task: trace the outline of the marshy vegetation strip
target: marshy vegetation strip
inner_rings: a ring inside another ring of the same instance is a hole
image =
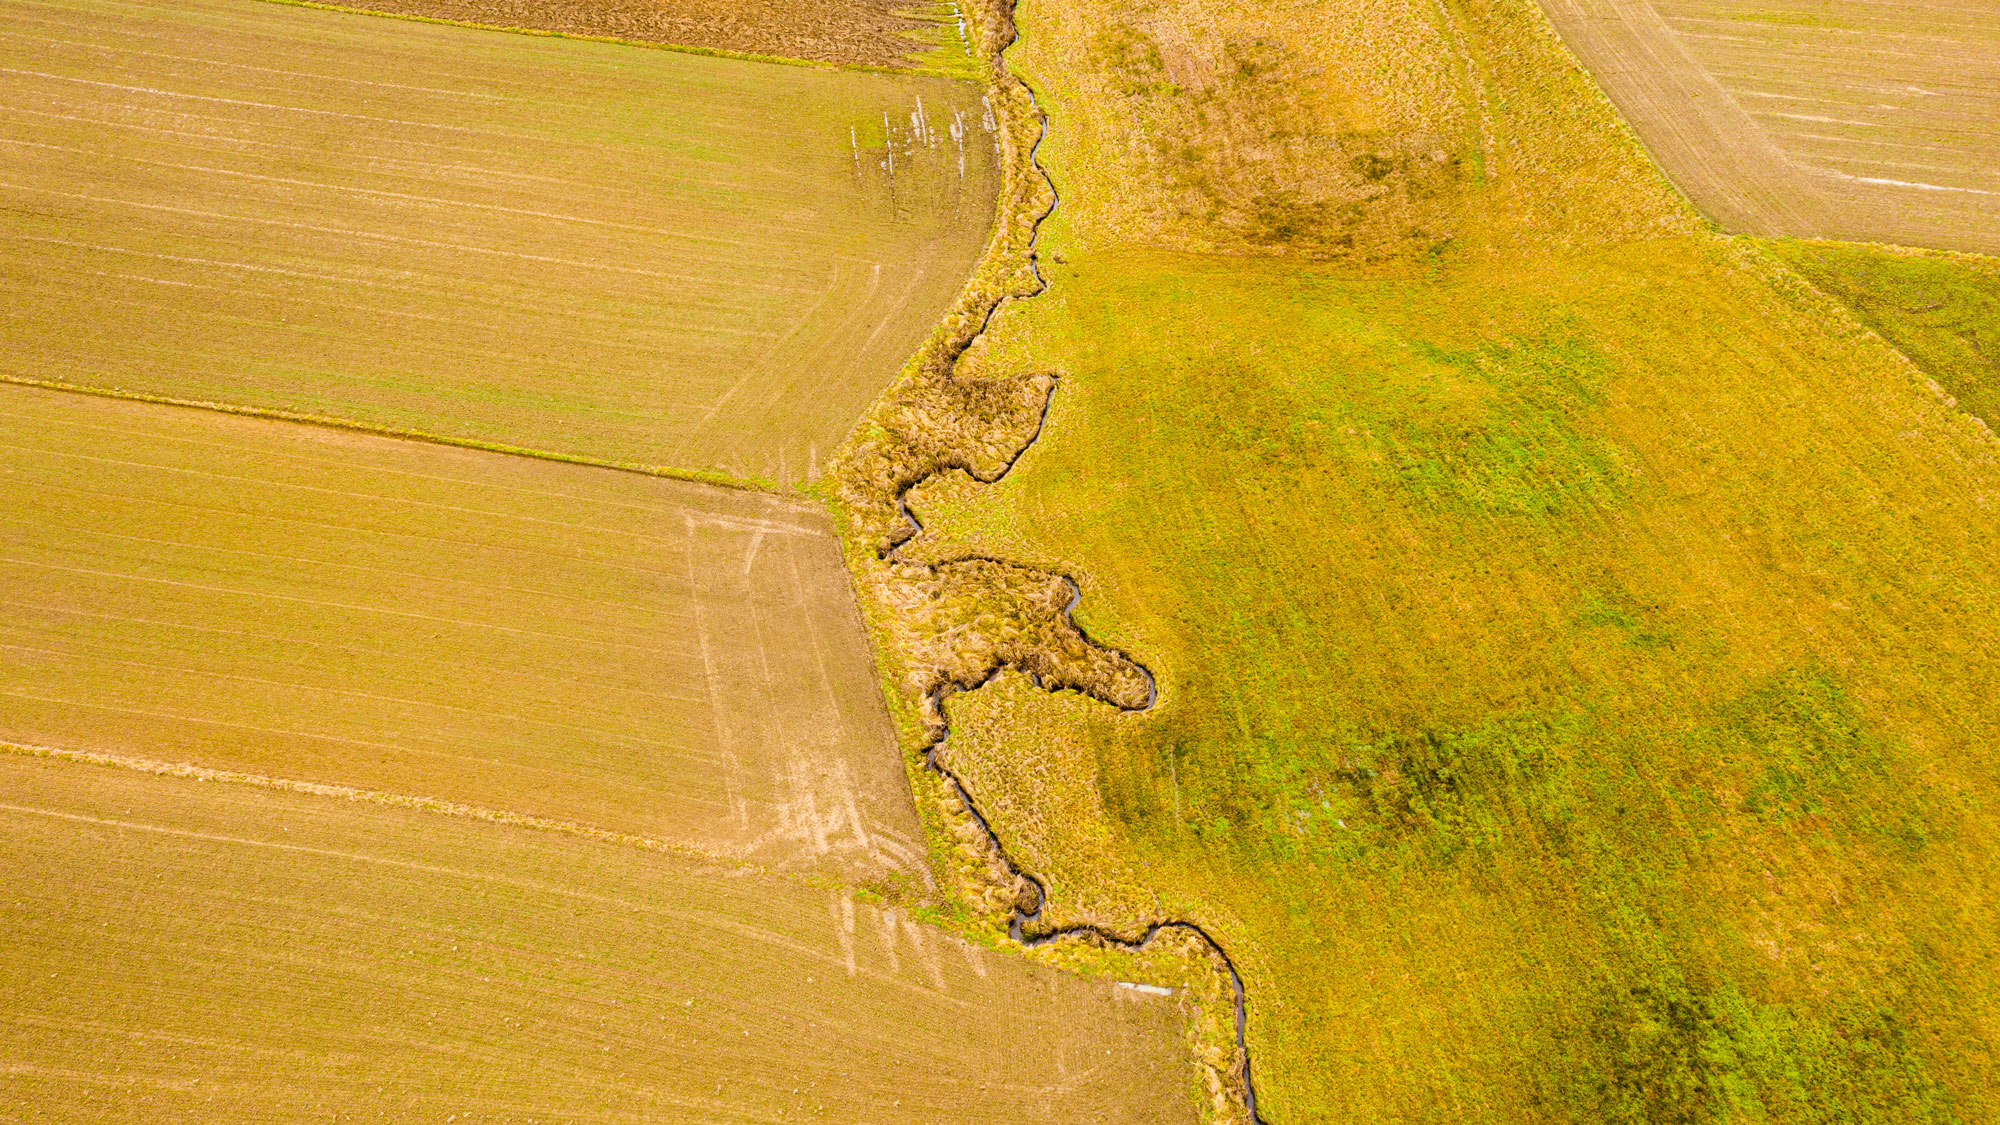
[[[1175,1006],[959,940],[904,910],[840,888],[562,834],[245,785],[214,784],[0,753],[0,870],[11,891],[0,904],[0,978],[8,982],[0,1029],[11,1112],[41,1120],[319,1120],[329,1105],[362,1105],[393,1118],[621,1123],[642,1119],[756,1123],[815,1117],[903,1125],[999,1125],[1024,1120],[1190,1125],[1199,1118],[1179,1064]],[[1172,1102],[1133,1099],[1133,1088],[1181,1096]]]
[[[147,404],[201,410],[301,424],[401,440],[496,453],[647,476],[671,479],[741,491],[775,493],[772,482],[739,479],[712,472],[607,460],[549,450],[520,447],[478,440],[370,424],[346,419],[230,403],[198,401],[124,390],[89,386],[0,374],[0,383]],[[269,0],[273,2],[296,2],[292,0]]]
[[[0,384],[0,738],[145,758],[184,757],[201,766],[421,794],[682,843],[776,867],[797,864],[865,882],[899,873],[921,880],[921,834],[831,523],[813,501],[235,415]]]
[[[1210,1087],[1236,1099],[1251,1125],[1261,1125],[1250,1064],[1245,986],[1235,963],[1208,930],[1192,920],[1163,919],[1134,923],[1135,937],[1090,924],[1035,929],[1046,904],[1046,886],[1015,861],[964,780],[938,756],[950,732],[945,703],[955,692],[976,690],[1008,667],[1022,670],[1043,690],[1074,689],[1124,711],[1148,711],[1158,697],[1152,673],[1126,655],[1089,638],[1072,617],[1082,589],[1073,577],[988,556],[963,556],[924,564],[903,558],[900,550],[923,530],[907,502],[910,491],[946,472],[963,471],[985,485],[999,482],[1043,434],[1057,382],[1053,375],[1034,374],[993,382],[995,401],[982,401],[980,391],[955,384],[962,360],[1009,301],[1030,300],[1047,292],[1034,241],[1059,202],[1054,184],[1037,158],[1049,124],[1032,88],[1008,67],[1004,54],[1016,39],[1011,0],[990,0],[977,11],[989,23],[992,94],[1016,153],[1009,175],[1025,179],[1002,195],[1008,201],[982,272],[881,409],[881,417],[893,418],[899,408],[936,411],[961,403],[959,416],[941,415],[944,438],[898,432],[893,422],[865,431],[849,449],[838,479],[849,511],[849,534],[877,538],[870,555],[877,584],[912,586],[911,572],[935,581],[973,568],[1060,586],[1064,604],[1046,609],[1054,629],[1071,643],[1025,652],[989,654],[977,674],[967,678],[958,659],[921,671],[926,742],[917,750],[922,767],[940,779],[981,832],[985,849],[1018,888],[1005,925],[1010,940],[1030,949],[1070,940],[1089,941],[1131,952],[1143,951],[1163,934],[1186,934],[1201,944],[1226,979],[1231,998],[1235,1058]],[[1014,592],[994,583],[983,594],[1002,604]],[[1033,136],[1022,146],[1017,114],[1032,122]],[[974,600],[983,592],[977,577],[967,585]],[[1100,673],[1106,662],[1115,668],[1108,683]],[[1009,448],[1005,444],[1011,431],[1025,431]],[[1089,654],[1085,665],[1075,663],[1078,648]],[[1128,699],[1133,678],[1144,692]],[[993,433],[971,433],[984,422]],[[982,470],[981,459],[998,461]]]
[[[998,177],[996,146],[978,86],[955,79],[779,66],[614,45],[405,23],[333,11],[226,0],[10,0],[0,48],[0,295],[10,314],[0,376],[258,408],[627,465],[661,466],[787,487],[812,478],[946,309],[986,240]]]

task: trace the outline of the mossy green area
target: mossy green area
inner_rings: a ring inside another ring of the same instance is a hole
[[[1113,136],[1113,112],[1073,95],[1088,54],[1063,48],[1072,3],[1024,8],[1024,56],[1054,121],[1043,158],[1065,199],[1040,241],[1048,295],[1008,306],[976,361],[994,370],[1050,369],[1062,378],[1043,437],[998,486],[931,485],[914,496],[934,557],[973,549],[1067,570],[1084,586],[1077,621],[1157,674],[1158,706],[1132,714],[1013,678],[951,701],[951,755],[1025,864],[1048,878],[1055,916],[1193,918],[1223,941],[1245,976],[1259,1105],[1267,1121],[1696,1122],[1975,1122],[2000,1115],[2000,919],[1995,912],[2000,590],[2000,451],[1988,431],[1758,244],[1695,230],[1667,238],[1499,233],[1480,244],[1389,262],[1188,254],[1090,236],[1093,194],[1118,195],[1065,136]],[[1534,185],[1533,151],[1503,136],[1497,184]],[[1494,58],[1526,32],[1468,16]]]
[[[1921,253],[1868,245],[1784,240],[1771,244],[1770,251],[1817,286],[1849,307],[1856,317],[1907,355],[1967,410],[1992,425],[2000,424],[2000,260],[1969,254]]]

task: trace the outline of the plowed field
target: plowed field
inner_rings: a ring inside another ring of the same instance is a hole
[[[748,492],[252,419],[11,386],[0,392],[0,740],[199,764],[432,797],[579,822],[774,863],[808,862],[858,879],[914,876],[921,865],[919,831],[838,552],[825,521],[809,507]]]
[[[697,865],[642,850],[425,813],[0,754],[0,924],[8,938],[0,947],[0,1119],[28,1121],[544,1121],[1193,1122],[1191,1073],[1172,1003],[971,947],[897,911],[789,880]]]
[[[997,166],[978,88],[954,80],[832,71],[228,0],[5,0],[0,15],[0,375],[281,409],[564,453],[790,481],[808,477],[912,351],[968,275],[989,227]]]
[[[2000,251],[2000,9],[1982,0],[1937,0],[1919,5],[1886,0],[1763,0],[1751,6],[1726,0],[1542,0],[1555,24],[1681,189],[1723,226],[1752,233],[1831,237],[1988,252]]]
[[[901,0],[845,0],[836,4],[801,4],[784,0],[363,0],[339,6],[396,14],[584,36],[594,36],[855,65],[893,67],[966,65],[970,62],[949,5]]]

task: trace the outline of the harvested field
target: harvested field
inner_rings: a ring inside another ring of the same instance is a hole
[[[967,70],[971,61],[951,4],[904,0],[843,0],[839,3],[804,5],[784,0],[361,0],[341,7],[494,26],[873,67]]]
[[[815,69],[228,0],[6,0],[0,46],[0,306],[7,309],[0,375],[344,418],[382,427],[784,482],[810,478],[963,285],[990,226],[998,163],[978,88],[953,80]]]
[[[763,494],[199,411],[15,387],[0,390],[0,740],[181,762],[417,795],[589,824],[777,865],[808,865],[861,882],[922,878],[921,836],[843,567],[827,521],[811,507]]]
[[[1679,186],[1725,228],[1752,233],[1885,242],[2000,253],[2000,9],[1982,0],[1942,0],[1924,4],[1871,0],[1542,0],[1555,24]]]
[[[0,1118],[25,1121],[302,1120],[550,1121],[1193,1122],[1193,1071],[1179,1037],[1177,1004],[973,947],[909,916],[838,891],[608,844],[430,814],[0,754],[0,870],[10,889],[0,905],[0,1051],[7,1073]]]

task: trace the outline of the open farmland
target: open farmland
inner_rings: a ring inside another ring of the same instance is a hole
[[[0,948],[0,1119],[16,1121],[309,1120],[561,1121],[1194,1122],[1175,1004],[970,946],[910,917],[833,890],[616,845],[414,811],[0,754],[0,913],[8,939]]]
[[[1048,925],[1188,919],[1217,937],[1244,976],[1258,1107],[1265,1121],[1963,1123],[2000,1117],[2000,922],[1990,890],[2000,866],[1994,747],[2000,743],[2000,444],[1913,365],[1751,240],[1710,234],[1672,197],[1528,0],[1422,7],[1339,0],[1319,13],[1351,29],[1361,65],[1304,68],[1269,47],[1291,4],[1029,0],[1011,56],[1051,114],[1042,157],[1063,197],[1038,242],[1048,294],[1006,305],[960,374],[1061,373],[1041,435],[995,486],[947,474],[907,497],[924,530],[907,559],[1004,558],[1074,576],[1078,623],[1156,676],[1158,699],[1132,712],[1038,685],[1063,681],[1065,651],[946,702],[951,731],[939,749],[1024,868],[1048,880]],[[1296,166],[1244,106],[1370,107],[1385,131],[1336,134],[1381,189],[1327,212],[1351,243],[1309,224],[1259,245],[1235,223],[1255,208],[1182,208],[1130,168],[1241,162],[1211,183],[1283,203]],[[1212,107],[1164,146],[1139,124],[1197,83]],[[1417,88],[1399,62],[1411,43],[1464,65]],[[1398,238],[1410,216],[1452,240]]]
[[[1898,243],[2000,253],[2000,9],[1982,0],[1754,0],[1543,0],[1550,17],[1677,184],[1706,212],[1729,229],[1755,233]]]
[[[860,66],[967,72],[972,62],[950,3],[921,0],[843,0],[839,3],[804,5],[786,0],[361,0],[341,7],[496,27],[513,28]]]
[[[862,881],[922,878],[920,831],[830,528],[812,507],[756,493],[200,411],[16,387],[0,390],[0,740],[358,786],[582,823],[776,864],[807,864]]]
[[[5,0],[0,28],[0,378],[57,382],[348,419],[370,425],[582,456],[798,482],[840,441],[962,286],[989,228],[997,164],[978,88],[965,82],[771,64],[230,0]]]

